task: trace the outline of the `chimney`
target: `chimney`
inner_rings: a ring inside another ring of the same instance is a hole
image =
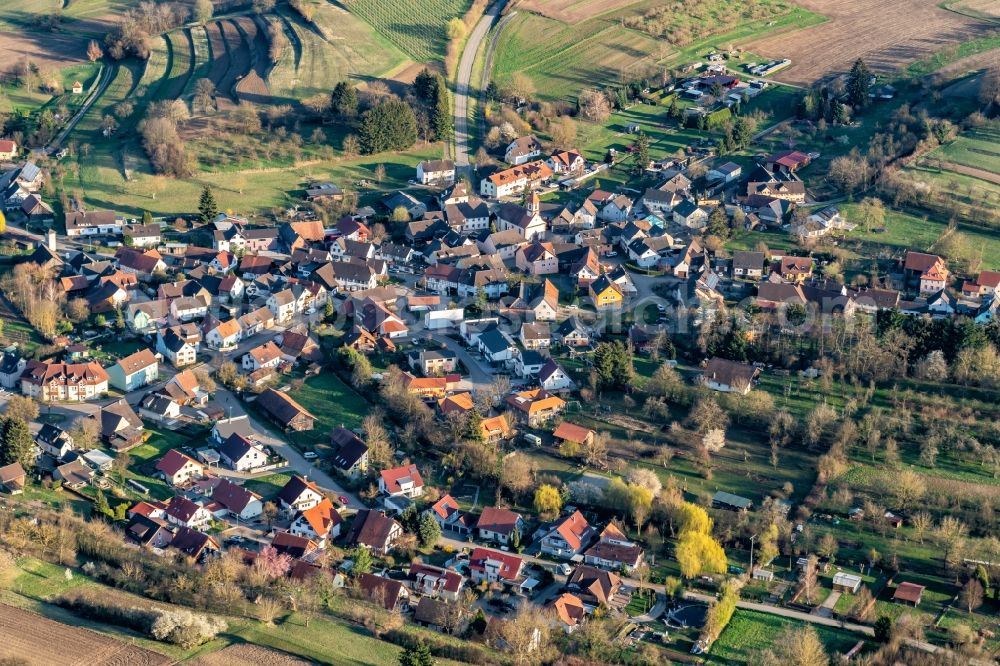
[[[57,235],[55,229],[50,228],[47,232],[47,246],[50,252],[55,253],[57,252]]]

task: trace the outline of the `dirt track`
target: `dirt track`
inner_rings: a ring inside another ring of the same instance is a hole
[[[234,644],[220,651],[204,655],[192,662],[192,666],[304,666],[309,663],[285,653],[252,644]]]
[[[846,72],[857,58],[863,58],[874,71],[885,73],[895,72],[903,66],[955,44],[982,36],[996,28],[995,24],[970,18],[938,7],[938,0],[797,0],[803,7],[829,17],[826,23],[805,29],[764,38],[744,44],[750,52],[773,58],[792,58],[792,66],[776,75],[775,79],[805,86],[828,76]]]
[[[0,605],[0,644],[3,656],[23,659],[26,663],[34,665],[86,666],[165,666],[176,662],[172,658],[134,646],[86,629],[61,623],[11,606]]]

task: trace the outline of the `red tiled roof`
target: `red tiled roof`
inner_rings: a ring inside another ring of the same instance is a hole
[[[204,467],[194,459],[175,449],[171,449],[156,463],[156,470],[161,472],[167,476],[171,477],[178,473],[187,463],[193,463],[200,468]]]
[[[520,517],[517,513],[506,509],[491,507],[485,507],[476,525],[477,529],[484,530],[482,529],[501,534],[509,534],[513,532]]]
[[[392,493],[401,492],[400,482],[406,479],[412,480],[414,486],[419,488],[423,487],[424,483],[416,466],[412,464],[387,470],[381,471],[381,477],[386,487],[387,492]]]
[[[476,570],[481,570],[485,568],[486,561],[494,561],[500,563],[499,577],[506,580],[516,580],[520,572],[523,561],[520,557],[507,553],[479,547],[475,548],[470,556],[470,568]]]

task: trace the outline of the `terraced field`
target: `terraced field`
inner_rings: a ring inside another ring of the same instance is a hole
[[[283,59],[270,71],[268,83],[274,96],[280,98],[302,99],[331,90],[339,81],[354,77],[364,79],[374,76],[384,76],[408,61],[403,53],[377,36],[368,25],[353,15],[333,5],[317,5],[314,25],[307,24],[295,13],[280,8],[274,18],[280,21],[291,46]]]
[[[189,30],[185,30],[165,35],[171,59],[171,67],[166,81],[164,81],[159,91],[159,99],[176,99],[182,96],[192,76],[195,56]]]
[[[97,101],[83,117],[74,130],[73,134],[88,142],[96,138],[91,135],[100,131],[101,121],[104,115],[112,113],[114,106],[119,102],[130,98],[143,74],[144,68],[141,64],[133,62],[115,64],[116,70],[113,80],[106,89],[101,99]]]
[[[413,0],[350,0],[345,4],[351,12],[362,18],[389,41],[419,63],[443,59],[446,47],[445,25],[449,19],[462,16],[471,4],[471,0],[425,0],[419,4],[419,11],[415,11]]]
[[[996,174],[1000,177],[1000,129],[991,129],[983,128],[964,133],[950,143],[937,149],[930,154],[932,158]]]

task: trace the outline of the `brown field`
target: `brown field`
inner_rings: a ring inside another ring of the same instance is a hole
[[[808,10],[830,17],[826,23],[795,32],[766,37],[744,45],[750,52],[773,58],[792,58],[792,66],[774,76],[778,80],[806,86],[822,78],[846,72],[857,58],[863,58],[875,72],[892,73],[910,63],[955,44],[984,36],[997,27],[992,23],[971,18],[938,7],[938,0],[796,0]]]
[[[48,34],[42,35],[31,33],[6,32],[0,32],[0,62],[4,68],[26,56],[40,68],[69,66],[86,61],[86,52],[87,40],[68,34]]]
[[[193,666],[305,666],[310,663],[282,652],[268,648],[251,644],[242,643],[229,646],[220,651],[201,656],[189,663]]]
[[[940,161],[935,161],[935,166],[941,169],[973,177],[995,184],[1000,185],[1000,175],[986,170],[950,162]]]
[[[952,9],[962,12],[967,12],[974,15],[979,15],[1000,18],[1000,0],[962,0],[948,4]]]
[[[607,13],[637,4],[643,0],[526,0],[517,5],[518,8],[534,12],[565,23],[572,24],[590,19]]]
[[[172,658],[134,646],[86,629],[60,623],[30,612],[0,603],[0,656],[21,659],[33,666],[165,666],[176,662]]]

